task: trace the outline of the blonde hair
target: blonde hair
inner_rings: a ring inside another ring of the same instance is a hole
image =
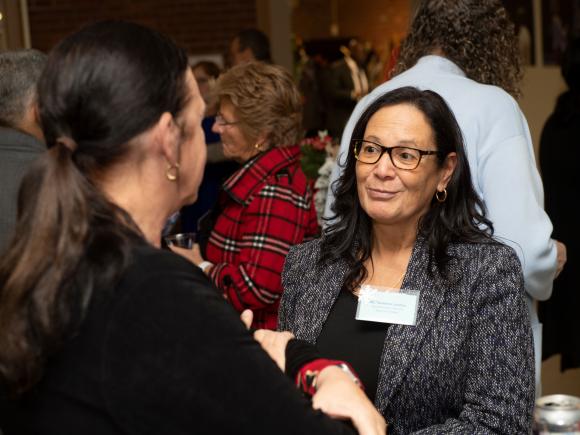
[[[279,66],[267,64],[260,62],[251,62],[236,66],[220,76],[213,92],[219,100],[226,99],[230,101],[234,107],[242,132],[250,142],[255,142],[264,133],[269,145],[275,147],[294,145],[302,138],[302,105],[300,93],[291,76],[286,70]]]

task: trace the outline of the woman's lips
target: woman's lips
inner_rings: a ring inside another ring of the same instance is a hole
[[[388,200],[394,198],[398,192],[385,190],[383,189],[377,189],[368,187],[367,192],[370,198],[380,200]]]

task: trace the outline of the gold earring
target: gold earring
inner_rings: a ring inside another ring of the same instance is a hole
[[[436,200],[440,203],[444,203],[447,198],[447,191],[445,187],[442,191],[437,191],[435,194]]]
[[[260,150],[261,146],[261,145],[260,143],[256,143],[254,146],[254,147],[256,150]]]
[[[180,167],[179,163],[175,163],[174,165],[169,165],[166,172],[166,176],[169,181],[176,181],[179,177],[179,167]]]

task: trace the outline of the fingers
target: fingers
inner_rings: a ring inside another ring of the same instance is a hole
[[[285,369],[285,353],[287,342],[295,336],[289,332],[279,332],[261,329],[255,332],[254,335],[255,340],[259,342],[261,346],[276,363],[283,372]]]
[[[334,418],[350,418],[359,433],[365,435],[377,435],[386,433],[386,423],[384,419],[369,400],[364,393],[352,380],[346,373],[336,367],[328,367],[320,372],[318,380],[318,389],[312,400],[312,405],[314,409],[319,409]]]
[[[557,278],[563,269],[565,264],[567,261],[567,250],[565,244],[557,240],[556,239],[557,257],[557,266],[555,278]]]
[[[253,313],[251,310],[247,309],[241,313],[240,318],[248,330],[249,329],[250,329],[253,319]]]
[[[262,346],[270,345],[271,346],[278,346],[283,344],[285,348],[285,344],[291,339],[295,337],[293,334],[287,331],[279,332],[261,329],[258,329],[254,334],[254,339],[262,344]]]

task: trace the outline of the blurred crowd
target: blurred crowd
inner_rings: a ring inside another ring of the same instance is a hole
[[[579,99],[580,51],[576,40],[563,58],[562,73],[570,89],[561,95],[542,135],[539,174],[527,121],[518,104],[523,73],[515,27],[499,0],[421,0],[405,40],[389,53],[379,53],[358,37],[297,42],[293,74],[273,61],[267,36],[257,29],[243,29],[231,39],[225,68],[206,58],[191,63],[185,52],[166,36],[140,24],[118,21],[94,22],[62,40],[47,56],[33,49],[0,54],[0,434],[155,434],[159,433],[346,434],[530,433],[535,400],[541,393],[541,359],[562,353],[562,369],[580,367],[578,341],[572,331],[578,304],[575,267],[578,230],[568,204],[573,193]]]

